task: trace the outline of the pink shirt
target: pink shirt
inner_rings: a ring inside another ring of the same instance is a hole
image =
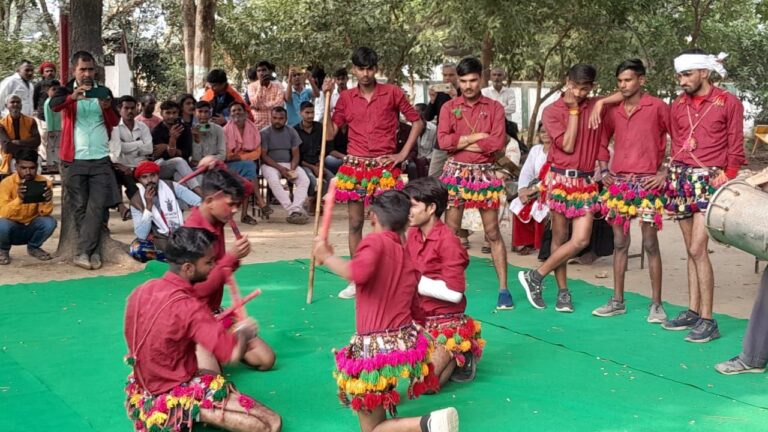
[[[614,136],[614,152],[610,168],[613,173],[622,174],[656,174],[664,159],[669,128],[669,106],[660,99],[644,93],[634,111],[628,117],[623,102],[606,108],[604,119],[607,137]]]
[[[543,126],[552,139],[553,144],[548,154],[548,161],[555,167],[563,169],[576,169],[583,172],[594,173],[596,161],[609,161],[608,142],[605,132],[603,122],[598,129],[589,129],[589,117],[597,100],[593,98],[588,98],[579,105],[580,114],[577,135],[573,153],[569,154],[563,151],[564,136],[570,115],[562,97],[555,102],[545,108],[542,115]]]
[[[228,331],[214,319],[205,303],[194,297],[192,285],[175,273],[167,272],[162,278],[150,280],[133,291],[127,299],[124,334],[130,353],[135,358],[134,371],[140,385],[155,395],[169,391],[176,386],[189,381],[197,372],[196,344],[200,344],[222,362],[229,360],[237,343],[237,337]]]
[[[437,139],[440,148],[448,152],[457,162],[470,163],[493,163],[495,159],[494,153],[505,148],[506,143],[505,120],[504,108],[500,103],[485,96],[480,96],[477,102],[471,105],[467,103],[463,96],[459,96],[444,103],[441,109],[438,125]],[[484,132],[489,134],[490,136],[475,143],[484,151],[479,153],[462,150],[457,150],[460,138],[476,132]]]
[[[356,330],[358,334],[364,334],[398,328],[411,323],[413,319],[412,311],[416,306],[417,287],[420,275],[407,251],[400,241],[400,236],[391,230],[386,232],[369,234],[360,243],[351,262],[352,281],[356,284]]]
[[[135,117],[136,120],[140,121],[146,125],[147,125],[151,132],[159,123],[163,121],[161,117],[154,115],[150,118],[146,118],[143,114],[140,114]]]
[[[706,167],[737,168],[746,163],[744,148],[743,123],[743,106],[736,96],[713,85],[711,90],[699,107],[695,107],[690,96],[684,93],[677,97],[671,107],[670,133],[672,138],[671,154],[674,161],[693,166],[699,166],[697,160]],[[690,136],[697,142],[692,154],[685,149]],[[691,124],[698,125],[691,136]]]
[[[342,91],[334,110],[332,118],[337,127],[348,124],[348,154],[353,156],[366,157],[377,157],[397,153],[397,135],[399,123],[399,115],[402,114],[408,122],[414,122],[420,119],[418,112],[412,106],[401,89],[395,85],[387,84],[376,84],[370,102],[364,98],[358,87]]]

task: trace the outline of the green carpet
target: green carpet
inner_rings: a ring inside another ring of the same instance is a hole
[[[572,315],[555,313],[552,307],[542,311],[531,309],[516,282],[511,289],[518,306],[514,311],[494,312],[496,276],[487,259],[473,259],[468,272],[468,313],[483,322],[487,347],[475,381],[466,385],[448,384],[440,394],[401,403],[401,416],[418,415],[449,404],[459,410],[463,431],[519,430],[632,431],[666,430],[719,431],[768,431],[768,374],[725,377],[714,372],[712,365],[739,353],[746,321],[726,316],[717,316],[723,337],[713,343],[701,345],[683,342],[684,332],[670,332],[644,322],[648,299],[635,294],[627,295],[628,314],[610,319],[593,318],[589,312],[609,298],[608,290],[579,281],[571,282],[576,312]],[[121,362],[125,351],[122,329],[125,298],[135,286],[164,272],[164,266],[154,262],[141,272],[119,277],[105,277],[0,287],[0,431],[128,431],[132,428],[123,411],[123,381],[129,369]],[[244,293],[259,286],[265,293],[247,307],[260,322],[263,336],[277,351],[278,363],[276,370],[260,374],[237,366],[226,370],[241,389],[282,414],[285,431],[357,431],[357,418],[337,402],[333,378],[331,348],[343,346],[354,329],[354,302],[338,300],[335,295],[346,283],[324,271],[317,272],[314,304],[305,305],[307,266],[305,260],[243,266],[236,274]],[[548,278],[545,300],[554,304],[554,282]],[[510,280],[515,282],[517,269],[510,266]],[[679,307],[667,306],[668,314],[678,313]]]

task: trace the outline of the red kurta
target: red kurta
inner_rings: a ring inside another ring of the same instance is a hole
[[[495,162],[494,153],[504,149],[507,141],[506,136],[504,107],[500,103],[485,96],[480,96],[476,103],[469,105],[462,95],[445,102],[441,109],[438,125],[437,138],[439,146],[458,162],[478,164]],[[456,149],[461,137],[480,132],[489,133],[489,137],[475,143],[482,149],[484,153],[479,153]]]
[[[611,162],[611,172],[619,174],[656,174],[664,159],[669,128],[669,106],[660,99],[644,93],[631,116],[627,116],[623,101],[607,108],[604,118],[607,136],[614,136],[614,153]]]
[[[406,248],[420,274],[431,279],[444,281],[449,289],[459,292],[464,293],[466,288],[465,270],[469,262],[468,254],[456,235],[441,221],[437,220],[425,239],[417,226],[409,229],[407,236]],[[466,305],[466,296],[458,303],[453,303],[429,297],[418,295],[420,310],[428,317],[447,314],[465,313]]]
[[[201,213],[196,206],[191,211],[183,226],[193,228],[201,228],[210,232],[217,237],[213,245],[215,253],[216,264],[205,281],[195,284],[194,289],[194,294],[208,305],[211,311],[215,311],[220,308],[223,295],[223,288],[227,277],[230,271],[224,268],[229,268],[233,273],[239,266],[239,259],[234,255],[225,252],[225,247],[224,224],[219,223],[211,224]]]
[[[358,335],[398,328],[411,323],[413,319],[413,309],[416,303],[417,288],[420,275],[407,251],[400,241],[400,236],[392,231],[368,234],[360,243],[351,262],[352,279],[356,286],[356,328]]]
[[[577,137],[573,154],[563,152],[564,135],[566,131],[570,115],[562,97],[555,102],[545,108],[542,115],[543,126],[552,139],[552,145],[547,160],[555,167],[562,169],[576,169],[583,172],[594,172],[596,161],[609,161],[608,140],[602,122],[598,129],[589,129],[589,118],[597,99],[593,98],[587,98],[579,106],[580,113]]]
[[[400,87],[388,84],[376,84],[371,100],[367,101],[360,92],[359,87],[346,90],[341,93],[334,109],[332,120],[339,127],[348,124],[348,155],[371,158],[397,153],[397,135],[399,123],[399,114],[403,115],[407,121],[412,122],[419,120],[420,116],[410,103]]]
[[[237,343],[237,336],[229,332],[215,320],[204,303],[194,296],[194,289],[190,283],[174,273],[168,271],[162,278],[149,281],[139,287],[128,297],[125,315],[125,327],[124,334],[131,355],[135,358],[134,371],[140,385],[153,394],[168,392],[176,386],[189,381],[197,372],[196,344],[199,344],[215,355],[219,362],[228,362]]]
[[[684,93],[677,97],[671,107],[671,119],[670,132],[672,139],[672,148],[671,153],[674,161],[698,167],[700,163],[707,167],[738,168],[746,163],[744,148],[743,119],[744,107],[735,95],[712,85],[711,90],[697,108],[688,94]],[[692,153],[686,150],[688,141],[691,136],[696,142],[695,148]],[[698,125],[691,135],[692,125]]]

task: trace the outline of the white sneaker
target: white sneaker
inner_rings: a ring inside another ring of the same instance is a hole
[[[452,407],[448,408],[442,409],[431,413],[428,422],[428,432],[459,432],[459,417],[456,409]]]
[[[338,293],[338,297],[344,299],[351,299],[355,298],[356,292],[356,287],[354,283],[355,282],[350,282],[347,286],[347,287],[342,290]]]

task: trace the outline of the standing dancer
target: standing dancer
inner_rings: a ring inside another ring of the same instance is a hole
[[[333,250],[324,238],[316,237],[314,255],[319,263],[338,275],[356,283],[356,332],[347,346],[335,352],[336,368],[334,372],[340,400],[357,412],[362,432],[382,431],[443,432],[458,432],[458,414],[454,408],[443,409],[421,417],[387,419],[387,412],[394,416],[401,397],[396,389],[399,378],[409,378],[408,397],[414,398],[436,387],[436,376],[429,374],[432,344],[422,330],[414,324],[412,311],[415,307],[419,273],[401,240],[408,221],[411,204],[407,195],[400,191],[386,191],[375,198],[371,211],[371,224],[374,231],[363,239],[351,261],[347,261],[334,255]]]
[[[546,308],[542,295],[542,280],[548,274],[554,270],[558,288],[557,300],[555,310],[559,312],[574,312],[572,298],[567,286],[567,261],[575,256],[590,243],[593,220],[593,213],[600,210],[598,186],[593,177],[596,161],[599,161],[601,175],[606,175],[609,156],[607,140],[600,125],[596,130],[589,127],[589,116],[595,105],[596,99],[588,97],[596,77],[596,70],[592,65],[578,64],[570,68],[566,82],[566,89],[561,98],[543,110],[543,124],[553,143],[547,157],[551,165],[544,182],[547,191],[546,198],[550,211],[552,223],[552,254],[538,269],[518,272],[518,279],[525,290],[529,301],[536,309]],[[572,224],[572,234],[569,241],[569,223]]]
[[[667,211],[679,222],[688,255],[689,309],[662,325],[666,330],[690,330],[685,339],[690,342],[705,343],[720,336],[717,324],[712,315],[713,308],[714,280],[713,269],[708,254],[708,238],[704,215],[711,196],[718,187],[737,176],[740,166],[745,163],[743,132],[743,106],[736,96],[713,85],[711,81],[711,71],[717,71],[722,77],[726,73],[718,58],[698,49],[692,49],[684,52],[674,60],[677,81],[684,91],[672,104],[670,120],[671,124],[672,154],[667,180]]]
[[[418,287],[420,312],[425,315],[425,327],[437,344],[431,358],[434,368],[433,373],[439,380],[439,386],[444,385],[449,379],[456,382],[466,382],[474,379],[477,363],[481,356],[485,342],[481,337],[481,324],[465,314],[466,304],[465,291],[466,287],[465,270],[469,263],[468,253],[453,232],[440,219],[448,204],[448,191],[435,177],[424,177],[409,182],[404,189],[411,202],[409,221],[411,227],[407,234],[406,248],[421,275]]]
[[[194,422],[204,422],[229,431],[275,432],[281,429],[280,416],[254,399],[235,390],[234,385],[216,370],[208,370],[196,361],[195,346],[203,346],[222,362],[237,362],[243,355],[248,340],[255,334],[256,326],[252,320],[246,319],[234,325],[234,332],[227,331],[210,313],[205,303],[194,296],[196,287],[205,280],[214,266],[215,253],[214,248],[215,236],[203,229],[181,227],[171,235],[166,252],[170,270],[161,278],[151,280],[136,289],[128,298],[125,315],[125,336],[129,351],[126,361],[132,369],[126,387],[126,409],[136,431],[192,430]]]
[[[502,180],[497,178],[494,167],[494,153],[504,149],[506,143],[504,107],[500,103],[482,95],[481,88],[482,63],[478,59],[469,57],[461,60],[456,69],[459,79],[461,95],[445,103],[441,109],[438,130],[438,145],[449,153],[449,158],[445,165],[440,179],[447,187],[449,194],[446,225],[458,235],[464,210],[475,208],[480,211],[486,239],[491,245],[491,252],[499,283],[497,309],[514,309],[514,303],[507,286],[507,258],[505,245],[498,224],[498,210],[504,185]]]
[[[606,186],[602,196],[602,213],[613,227],[614,241],[613,269],[614,275],[614,296],[604,305],[592,311],[594,316],[607,317],[626,313],[624,298],[624,284],[631,238],[629,234],[632,219],[639,218],[642,235],[642,249],[649,259],[649,268],[652,290],[652,301],[646,321],[652,323],[663,323],[667,317],[661,302],[662,278],[662,265],[657,232],[661,230],[666,172],[662,167],[669,128],[669,106],[661,100],[642,91],[646,81],[644,65],[640,59],[625,60],[618,67],[616,73],[619,92],[597,102],[594,112],[599,113],[603,104],[617,101],[621,103],[610,106],[605,114],[606,135],[614,137],[614,154],[611,162],[610,173],[602,179]]]
[[[394,85],[377,83],[375,76],[378,70],[378,54],[370,48],[360,47],[352,53],[353,73],[359,82],[356,88],[346,90],[341,93],[328,126],[328,140],[333,140],[340,127],[348,126],[348,150],[343,165],[338,169],[337,202],[348,203],[349,227],[348,237],[350,254],[353,257],[361,240],[364,221],[364,206],[370,203],[372,197],[390,189],[401,189],[403,185],[400,180],[401,166],[416,143],[424,126],[419,114],[409,102],[402,90]],[[401,113],[413,125],[401,152],[396,152],[397,144],[398,120]],[[351,283],[339,293],[339,298],[353,298],[355,294],[355,283]],[[333,79],[327,78],[323,84],[323,92],[331,92],[334,86]]]

